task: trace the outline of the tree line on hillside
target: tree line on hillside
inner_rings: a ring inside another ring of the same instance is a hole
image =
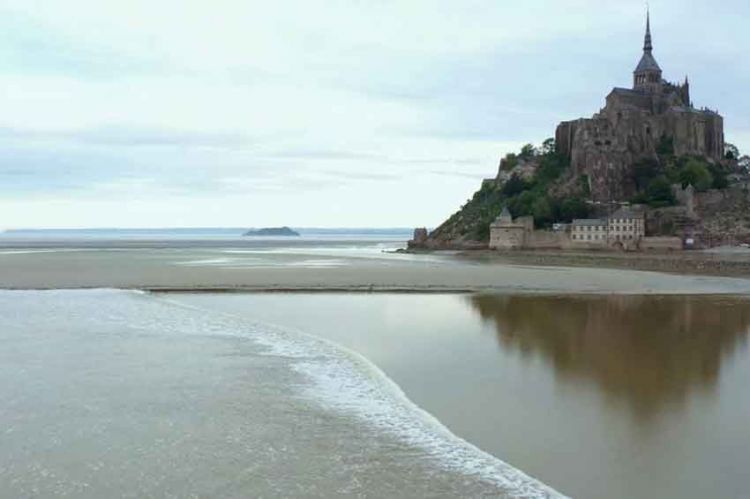
[[[505,206],[514,217],[533,216],[537,227],[548,228],[554,223],[568,223],[577,218],[588,218],[591,214],[589,179],[585,175],[579,176],[572,191],[565,195],[553,194],[552,186],[570,169],[569,159],[557,151],[555,140],[550,138],[537,147],[531,144],[524,145],[518,153],[508,153],[500,162],[500,171],[511,172],[521,163],[532,163],[535,167],[534,176],[525,179],[515,171],[502,185],[488,182],[444,224],[475,240],[488,240],[490,227]],[[721,189],[728,186],[727,176],[729,172],[722,165],[709,162],[700,157],[675,155],[673,141],[668,137],[662,137],[657,148],[657,158],[641,160],[632,166],[631,173],[637,193],[630,202],[657,207],[673,206],[677,203],[671,186],[678,183],[684,187],[691,185],[699,192],[711,189]],[[750,158],[741,155],[736,145],[726,144],[726,159],[735,160],[750,173]]]
[[[731,172],[722,164],[710,162],[700,156],[675,156],[673,138],[662,136],[657,147],[657,158],[647,158],[640,160],[633,165],[632,172],[632,179],[636,186],[637,194],[631,201],[635,203],[646,204],[655,208],[672,206],[677,203],[671,186],[678,184],[685,188],[689,185],[693,186],[697,192],[701,192],[711,189],[725,189],[729,184],[727,176]],[[740,152],[736,146],[728,143],[725,147],[725,160],[737,160],[741,158]]]
[[[559,197],[550,194],[550,187],[569,169],[569,159],[558,153],[554,139],[550,138],[544,141],[540,147],[529,144],[524,145],[519,152],[506,155],[501,162],[501,171],[511,171],[521,162],[533,161],[536,165],[536,172],[532,178],[525,179],[515,173],[501,186],[488,182],[447,222],[456,223],[460,220],[472,220],[469,229],[471,239],[484,240],[489,239],[489,226],[497,217],[504,207],[508,208],[514,217],[525,216],[533,216],[538,227],[550,227],[554,222],[561,221],[569,222],[576,218],[582,218],[588,216],[590,208],[586,202],[588,184],[581,188],[579,193],[573,196]]]

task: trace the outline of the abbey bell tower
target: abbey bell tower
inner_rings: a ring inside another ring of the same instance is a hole
[[[633,89],[636,90],[650,92],[658,92],[662,86],[662,71],[652,54],[653,50],[652,40],[650,26],[650,13],[647,13],[647,23],[643,51],[643,55],[634,73],[634,82]]]

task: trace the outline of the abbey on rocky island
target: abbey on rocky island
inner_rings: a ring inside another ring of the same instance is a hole
[[[497,177],[485,179],[480,189],[455,213],[430,233],[421,228],[409,244],[411,248],[444,249],[515,249],[617,248],[627,250],[670,250],[750,243],[750,158],[742,157],[736,147],[724,143],[724,119],[717,111],[695,107],[691,100],[689,78],[678,84],[665,80],[653,53],[650,17],[647,13],[643,54],[633,73],[632,88],[614,88],[606,98],[606,106],[593,116],[559,123],[554,138],[546,140],[539,150],[529,143],[517,154],[508,154],[500,161]]]
[[[633,88],[614,88],[607,97],[605,107],[591,118],[563,122],[558,125],[555,138],[558,151],[568,157],[576,175],[587,175],[593,202],[608,202],[626,200],[633,196],[636,188],[629,173],[631,166],[640,159],[656,158],[659,145],[668,140],[678,156],[693,155],[716,161],[722,160],[724,152],[723,118],[716,111],[695,108],[691,102],[688,78],[681,84],[671,83],[662,78],[662,70],[654,58],[649,14],[648,16],[642,57],[633,74]]]

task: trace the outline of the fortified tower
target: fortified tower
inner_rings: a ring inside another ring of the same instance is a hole
[[[651,31],[650,14],[647,14],[646,29],[642,56],[633,74],[633,88],[614,88],[606,98],[606,105],[590,119],[580,119],[561,123],[556,130],[556,143],[559,151],[568,157],[576,174],[585,175],[589,182],[594,202],[628,201],[636,192],[631,168],[637,161],[647,158],[657,159],[657,148],[661,143],[672,142],[676,156],[695,155],[717,162],[722,159],[724,150],[723,118],[716,111],[694,108],[690,99],[690,87],[687,76],[683,84],[674,84],[663,79],[662,71],[653,54],[654,50]]]

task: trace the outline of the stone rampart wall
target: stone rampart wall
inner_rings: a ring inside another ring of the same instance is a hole
[[[520,249],[524,247],[525,232],[523,226],[510,226],[506,227],[491,227],[489,245],[490,249]]]
[[[570,246],[570,237],[566,232],[538,231],[532,231],[527,235],[525,247],[529,249],[564,249]]]
[[[681,251],[683,248],[683,242],[681,238],[677,237],[643,237],[640,242],[640,249],[643,251]]]

